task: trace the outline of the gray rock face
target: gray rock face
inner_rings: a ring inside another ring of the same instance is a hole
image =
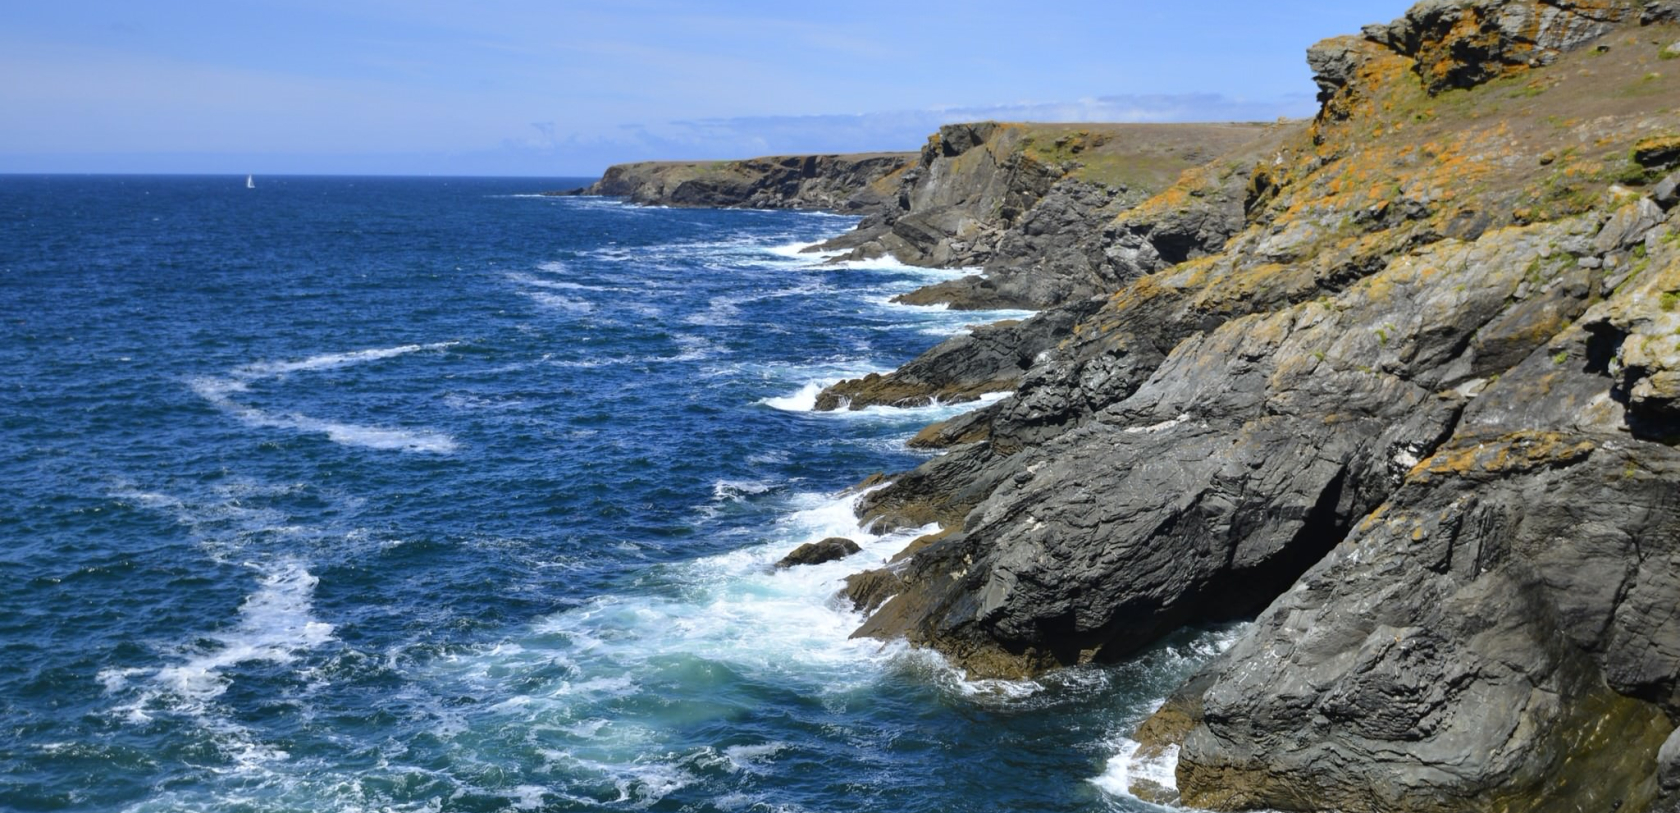
[[[1258,125],[1030,125],[987,123],[946,126],[929,142],[916,166],[902,176],[897,208],[862,223],[857,232],[829,243],[827,248],[852,252],[844,260],[892,256],[909,264],[948,267],[984,267],[984,275],[935,285],[899,299],[910,304],[947,304],[956,309],[1042,308],[1115,290],[1116,284],[1188,256],[1215,251],[1241,222],[1243,190],[1248,164],[1291,127]],[[1232,163],[1210,174],[1207,193],[1174,212],[1158,212],[1129,225],[1134,253],[1109,255],[1104,230],[1119,216],[1177,181],[1179,172],[1199,167],[1224,156]]]
[[[1417,467],[1396,495],[1260,617],[1254,629],[1170,704],[1195,722],[1182,739],[1178,782],[1187,804],[1225,808],[1337,809],[1350,811],[1642,809],[1657,794],[1657,752],[1671,732],[1680,662],[1680,624],[1669,610],[1680,598],[1680,514],[1671,495],[1680,455],[1669,447],[1590,435],[1526,432],[1455,444]]]
[[[1641,25],[1649,25],[1659,23],[1665,23],[1680,22],[1680,0],[1646,0],[1640,16]]]
[[[1325,558],[1271,604],[1240,642],[1191,681],[1138,734],[1155,747],[1179,745],[1178,786],[1187,804],[1223,809],[1454,810],[1676,809],[1680,804],[1671,722],[1680,711],[1680,558],[1680,453],[1672,447],[1674,419],[1632,393],[1680,355],[1673,337],[1680,320],[1662,309],[1662,292],[1680,289],[1680,257],[1671,223],[1651,223],[1651,201],[1637,199],[1607,218],[1588,216],[1540,238],[1542,246],[1602,247],[1653,246],[1639,272],[1605,301],[1544,320],[1556,333],[1541,345],[1504,339],[1536,316],[1524,299],[1478,330],[1475,342],[1494,350],[1471,382],[1485,381],[1486,370],[1505,368],[1496,382],[1454,388],[1474,395],[1454,427],[1454,437],[1398,476],[1400,485]]]

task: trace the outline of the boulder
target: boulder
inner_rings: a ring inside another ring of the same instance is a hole
[[[861,551],[860,545],[850,539],[838,537],[831,537],[820,541],[802,544],[776,563],[776,568],[783,569],[795,566],[821,564],[841,559]]]
[[[1665,210],[1672,209],[1676,203],[1680,201],[1680,172],[1668,176],[1653,186],[1651,193],[1651,199]]]

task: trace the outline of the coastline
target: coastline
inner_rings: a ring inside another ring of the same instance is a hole
[[[1665,622],[1626,609],[1624,588],[1680,601],[1680,583],[1641,564],[1652,545],[1667,552],[1680,518],[1656,493],[1677,481],[1671,328],[1676,250],[1680,121],[1656,99],[1680,99],[1661,64],[1680,12],[1664,2],[1555,7],[1527,0],[1479,0],[1453,7],[1422,3],[1401,18],[1309,49],[1323,108],[1311,123],[1282,124],[1115,209],[1113,194],[1092,198],[1076,152],[1099,146],[1095,126],[1057,138],[1052,162],[1032,125],[985,123],[944,127],[901,178],[900,202],[824,247],[850,259],[884,256],[936,266],[979,265],[983,273],[934,285],[898,301],[959,307],[1033,305],[1036,315],[946,341],[894,371],[841,382],[815,395],[817,408],[869,409],[1003,397],[923,431],[918,444],[943,452],[914,470],[880,477],[858,505],[864,525],[877,533],[929,528],[885,567],[852,576],[846,593],[869,618],[856,634],[938,650],[972,678],[1024,678],[1091,663],[1122,663],[1176,628],[1243,618],[1259,619],[1139,728],[1129,749],[1176,779],[1160,798],[1213,809],[1328,807],[1432,810],[1499,802],[1530,810],[1600,798],[1641,809],[1680,793],[1671,735],[1678,664],[1648,654],[1671,634]],[[1635,733],[1621,750],[1575,731],[1609,722]],[[1479,708],[1528,733],[1507,741],[1475,725]],[[1539,707],[1513,692],[1513,680],[1560,699]],[[1302,702],[1319,711],[1310,725],[1279,716]],[[1421,796],[1401,764],[1428,765]],[[1595,535],[1545,548],[1586,521]],[[1605,82],[1629,91],[1594,95]]]

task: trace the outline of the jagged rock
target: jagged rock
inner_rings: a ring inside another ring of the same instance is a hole
[[[956,403],[974,400],[982,394],[1012,390],[1021,374],[1037,356],[1071,333],[1074,323],[1098,309],[1100,302],[1083,301],[1048,310],[1022,322],[1008,321],[973,328],[971,332],[948,339],[892,373],[842,381],[825,389],[818,397],[815,408],[825,411],[844,408],[859,409],[869,406],[920,406],[935,402]]]
[[[1420,464],[1390,501],[1262,615],[1249,633],[1168,704],[1195,723],[1181,736],[1178,784],[1187,805],[1225,809],[1277,808],[1370,811],[1643,809],[1657,792],[1654,770],[1658,751],[1670,733],[1680,655],[1680,626],[1669,612],[1647,610],[1680,602],[1680,509],[1664,493],[1680,470],[1680,455],[1668,447],[1561,433],[1529,432],[1456,444]]]
[[[916,167],[902,175],[896,209],[861,225],[857,232],[827,244],[824,249],[848,251],[836,261],[891,255],[906,263],[949,267],[984,266],[984,275],[942,283],[900,299],[909,304],[946,304],[958,309],[1041,308],[1113,290],[1113,278],[1133,276],[1108,272],[1099,233],[1114,217],[1176,182],[1180,173],[1224,155],[1241,155],[1250,161],[1291,127],[1271,125],[1032,125],[987,123],[946,126],[928,142]],[[1187,239],[1164,227],[1162,242],[1171,257],[1173,244]],[[1230,230],[1215,236],[1199,235],[1214,251]],[[1210,231],[1197,222],[1185,234]],[[1211,204],[1192,208],[1204,212],[1217,207]]]
[[[988,439],[997,409],[995,405],[963,414],[948,420],[931,424],[922,430],[907,443],[909,447],[919,449],[942,449],[964,444],[980,442]]]
[[[1329,38],[1312,46],[1307,50],[1307,61],[1319,90],[1318,100],[1325,105],[1353,84],[1361,67],[1368,63],[1371,50],[1357,38],[1349,36]],[[1346,111],[1337,111],[1338,117],[1345,117]]]
[[[1663,245],[1657,254],[1646,257],[1646,264],[1665,263],[1631,281],[1615,296],[1585,313],[1580,322],[1581,329],[1589,331],[1596,341],[1594,363],[1617,382],[1609,394],[1627,407],[1627,430],[1636,436],[1671,443],[1680,440],[1680,261],[1669,246]]]
[[[1393,23],[1366,27],[1363,35],[1415,60],[1415,69],[1432,94],[1451,88],[1467,88],[1512,73],[1553,62],[1559,54],[1589,45],[1624,21],[1640,16],[1642,8],[1633,0],[1423,0]]]
[[[854,610],[862,612],[873,612],[883,603],[902,588],[902,583],[891,569],[882,568],[854,574],[846,578],[842,594],[852,603]]]
[[[1680,0],[1648,0],[1644,4],[1640,19],[1641,25],[1649,25],[1659,23],[1665,23],[1680,22]]]
[[[1659,809],[1667,811],[1680,806],[1680,778],[1680,728],[1664,742],[1659,750],[1657,759],[1659,791],[1665,802]]]
[[[1631,247],[1644,241],[1646,235],[1665,219],[1665,212],[1650,198],[1640,198],[1635,202],[1625,205],[1614,213],[1593,241],[1593,250],[1601,254]]]
[[[1680,289],[1680,246],[1659,238],[1614,294],[1570,321],[1554,321],[1556,334],[1481,390],[1465,410],[1452,439],[1405,474],[1403,484],[1328,556],[1276,600],[1235,646],[1185,685],[1139,735],[1158,748],[1179,745],[1178,785],[1187,804],[1201,807],[1366,810],[1674,810],[1680,803],[1671,721],[1680,711],[1680,621],[1667,609],[1680,604],[1680,505],[1671,497],[1680,476],[1679,425],[1667,402],[1634,395],[1641,383],[1680,360],[1674,336],[1680,320],[1663,309],[1663,294]],[[1630,203],[1603,227],[1619,236],[1623,223],[1650,210]],[[1598,218],[1588,214],[1569,232],[1576,238]],[[1506,319],[1508,335],[1532,317]]]
[[[1337,542],[1353,520],[1375,506],[1410,465],[1449,435],[1465,402],[1452,389],[1526,355],[1551,334],[1536,324],[1561,327],[1587,307],[1588,280],[1559,257],[1553,267],[1562,282],[1545,296],[1519,302],[1511,299],[1539,250],[1580,226],[1570,223],[1492,231],[1474,244],[1443,244],[1397,260],[1385,271],[1331,299],[1232,321],[1180,343],[1137,391],[1079,428],[1010,457],[1008,470],[955,534],[914,557],[901,575],[907,586],[858,632],[934,645],[975,674],[1017,676],[1057,665],[1117,659],[1182,624],[1232,617],[1259,609]]]
[[[1655,170],[1666,170],[1680,163],[1680,136],[1660,136],[1644,139],[1635,144],[1632,154],[1632,160],[1643,167]]]
[[[1676,203],[1680,201],[1680,173],[1670,175],[1652,187],[1651,199],[1665,210],[1673,208]]]
[[[776,563],[776,568],[783,569],[795,566],[821,564],[841,559],[861,551],[861,547],[854,540],[838,537],[832,537],[816,542],[802,544]]]

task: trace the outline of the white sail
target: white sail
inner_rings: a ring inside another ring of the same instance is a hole
[[[251,189],[255,189],[254,180],[254,176],[248,174],[246,184],[246,188]]]

